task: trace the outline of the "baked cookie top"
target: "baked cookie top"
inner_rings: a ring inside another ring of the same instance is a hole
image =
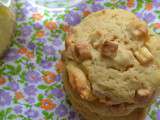
[[[12,37],[15,26],[15,16],[13,12],[9,10],[10,9],[6,7],[1,4],[0,5],[0,37],[1,35],[0,40],[0,57],[3,55],[4,51],[8,48],[11,43],[11,37]]]
[[[160,45],[158,41],[159,37],[151,32],[148,28],[146,23],[138,18],[132,13],[119,9],[115,9],[113,10],[105,10],[98,12],[94,13],[83,19],[81,23],[73,28],[69,34],[66,40],[66,48],[63,54],[63,59],[65,62],[69,78],[69,82],[74,90],[80,95],[82,99],[90,101],[98,100],[100,103],[104,103],[106,105],[122,105],[120,104],[142,106],[148,104],[156,96],[158,89],[160,85]]]

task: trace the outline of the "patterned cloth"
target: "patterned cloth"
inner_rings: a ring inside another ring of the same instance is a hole
[[[160,0],[102,0],[83,0],[83,2],[71,8],[66,8],[66,10],[62,12],[59,12],[45,8],[42,8],[30,3],[31,0],[16,0],[15,4],[17,17],[16,34],[12,47],[11,47],[2,61],[0,62],[3,63],[0,68],[0,120],[79,120],[77,113],[73,110],[69,102],[66,98],[63,88],[63,82],[62,84],[61,74],[64,68],[63,64],[60,60],[60,51],[64,49],[63,42],[68,31],[70,27],[78,24],[81,20],[92,12],[95,12],[103,9],[116,8],[121,8],[135,13],[139,17],[147,22],[154,32],[160,33]],[[159,100],[152,106],[147,118],[147,120],[160,120],[160,102]]]

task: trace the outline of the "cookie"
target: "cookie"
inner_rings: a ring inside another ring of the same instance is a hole
[[[64,85],[67,93],[72,103],[75,108],[80,108],[79,112],[84,116],[99,116],[98,118],[112,118],[118,117],[119,118],[126,118],[135,111],[139,109],[143,109],[149,107],[156,97],[157,97],[158,89],[160,85],[160,61],[160,50],[159,37],[150,31],[145,22],[139,19],[132,13],[119,9],[112,10],[105,10],[94,13],[83,19],[81,23],[73,28],[69,34],[66,40],[66,48],[63,52],[63,60],[65,64],[66,71],[64,76],[65,80]],[[87,115],[86,111],[89,111],[90,115]]]
[[[0,37],[1,35],[0,40],[0,58],[9,47],[12,41],[11,37],[12,37],[14,32],[15,26],[15,16],[13,12],[6,7],[0,4]]]
[[[69,83],[68,84],[67,75],[66,77],[64,73],[63,77],[64,77],[65,90],[68,96],[68,98],[77,112],[81,114],[85,120],[144,120],[148,111],[148,107],[135,109],[135,110],[130,113],[129,113],[124,116],[118,115],[120,116],[108,116],[109,111],[105,110],[103,112],[102,106],[99,110],[99,108],[96,108],[100,106],[97,106],[97,102],[94,102],[93,105],[92,105],[86,101],[82,100],[78,95],[78,94],[72,91],[71,92],[71,87]],[[93,111],[96,109],[98,109],[99,112],[102,112],[100,113]],[[116,113],[111,113],[114,114]],[[105,109],[105,105],[104,108]]]

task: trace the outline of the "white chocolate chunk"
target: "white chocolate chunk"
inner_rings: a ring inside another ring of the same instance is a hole
[[[149,50],[145,47],[142,47],[140,50],[135,52],[135,55],[138,60],[141,64],[145,64],[153,60],[153,57]]]
[[[145,89],[143,88],[138,90],[137,90],[135,98],[136,101],[141,103],[143,103],[141,104],[146,103],[152,99],[154,95],[154,92],[149,89]]]

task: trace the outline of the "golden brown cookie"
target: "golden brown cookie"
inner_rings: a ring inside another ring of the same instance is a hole
[[[145,22],[140,20],[133,14],[124,10],[118,9],[112,10],[104,10],[99,12],[93,13],[85,18],[80,24],[74,27],[71,33],[70,33],[66,42],[66,49],[63,53],[63,59],[65,63],[66,68],[66,72],[64,85],[67,93],[74,107],[84,116],[98,116],[99,120],[109,117],[114,117],[122,118],[119,116],[126,116],[130,114],[135,113],[134,111],[148,107],[152,103],[156,96],[156,94],[160,85],[160,51],[159,36],[156,35],[149,30]],[[90,111],[87,113],[90,115],[87,115],[86,111]]]
[[[11,39],[11,38],[13,35],[15,27],[15,16],[13,12],[6,7],[0,4],[0,37],[1,35],[0,40],[0,58],[6,50],[7,50],[10,45],[12,40]]]

